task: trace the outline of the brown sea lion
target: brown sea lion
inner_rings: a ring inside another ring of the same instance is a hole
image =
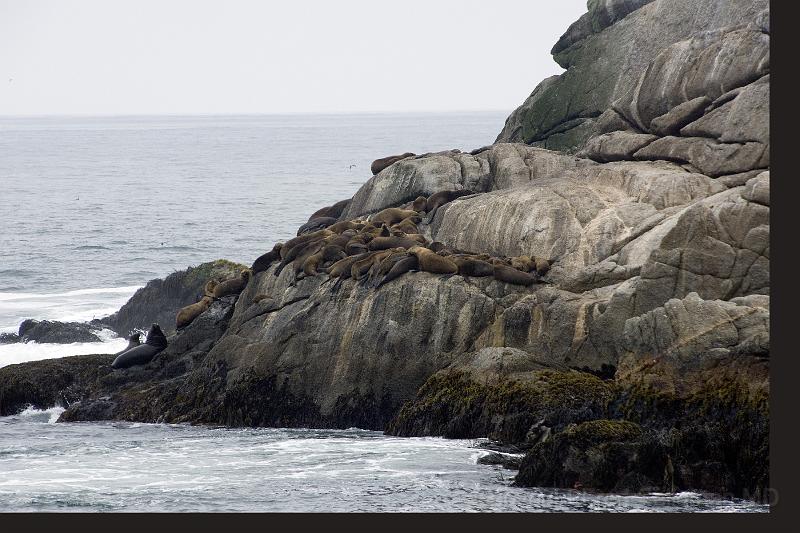
[[[417,257],[419,265],[419,269],[426,272],[441,274],[454,274],[458,273],[458,266],[451,260],[446,257],[441,256],[426,248],[419,246],[414,246],[407,251]]]
[[[404,274],[409,271],[418,269],[418,257],[412,254],[408,254],[407,256],[394,263],[390,270],[382,280],[376,285],[376,289]]]
[[[428,220],[432,221],[439,207],[456,199],[463,196],[474,194],[472,190],[463,190],[441,191],[433,194],[427,199],[426,208]]]
[[[366,274],[375,262],[379,262],[394,251],[390,250],[384,250],[382,251],[370,252],[366,257],[353,263],[351,267],[351,278],[358,280],[362,278],[364,274]]]
[[[352,220],[346,220],[337,222],[327,227],[327,229],[337,234],[341,234],[348,230],[360,230],[365,226],[365,222],[359,222]]]
[[[214,299],[208,296],[204,296],[200,301],[185,307],[179,310],[176,316],[176,329],[182,329],[188,325],[198,316],[208,309]]]
[[[406,218],[419,215],[416,211],[410,210],[406,210],[399,208],[386,208],[371,217],[370,221],[374,224],[378,224],[382,223],[387,225],[391,225],[400,222]]]
[[[416,240],[405,237],[390,236],[392,237],[377,237],[373,239],[368,243],[367,248],[371,251],[386,250],[392,248],[410,248],[414,246],[418,246],[420,243]]]
[[[243,269],[239,276],[226,280],[218,284],[214,289],[214,298],[221,298],[230,295],[240,293],[246,286],[252,275],[252,271],[248,269]]]
[[[324,238],[335,234],[327,229],[322,229],[320,230],[290,239],[281,247],[280,254],[281,260],[285,258],[289,252],[297,246],[308,242],[315,239]]]
[[[463,276],[480,277],[492,276],[494,272],[494,266],[487,262],[473,257],[463,256],[451,256],[450,259],[458,266],[458,274]]]
[[[311,215],[308,220],[309,222],[315,218],[328,217],[336,218],[340,217],[349,204],[352,199],[347,199],[337,202],[330,206],[324,207],[318,210]]]
[[[213,297],[213,293],[215,288],[219,283],[216,279],[211,279],[206,282],[206,283],[204,287],[204,296],[206,296]]]
[[[254,274],[265,271],[270,267],[272,263],[280,259],[280,251],[284,244],[279,242],[280,243],[275,244],[272,250],[258,257],[254,262],[251,268]]]
[[[392,164],[405,158],[414,156],[414,153],[407,152],[399,155],[388,156],[383,158],[377,159],[373,161],[370,168],[373,175],[377,174]]]
[[[535,261],[530,256],[521,256],[511,257],[511,266],[516,269],[526,273],[535,270]]]
[[[404,233],[409,234],[418,234],[419,230],[417,224],[421,223],[421,218],[417,216],[409,217],[396,224],[392,225],[390,229],[394,230],[398,230]]]
[[[389,254],[380,261],[374,262],[367,275],[368,283],[375,283],[376,280],[381,279],[387,275],[395,263],[405,258],[409,255],[405,249],[398,248],[392,250],[390,254]]]
[[[311,255],[302,263],[302,270],[305,276],[313,276],[317,275],[319,266],[326,262],[344,259],[347,255],[341,246],[333,245],[325,245],[322,249]]]
[[[536,277],[524,272],[510,266],[499,264],[495,264],[493,274],[496,279],[503,282],[517,285],[530,286],[536,282]]]
[[[427,208],[427,198],[423,196],[419,196],[412,202],[411,209],[420,213],[425,212]]]
[[[309,252],[314,246],[321,245],[325,242],[323,237],[316,237],[294,245],[285,255],[276,269],[274,273],[275,276],[279,276],[283,269],[289,264],[294,262],[303,255],[303,261],[311,254],[316,252],[318,248]],[[286,249],[285,245],[281,250]]]
[[[328,270],[329,278],[342,278],[346,279],[350,277],[351,269],[352,264],[367,257],[371,252],[363,253],[349,256],[332,264]]]

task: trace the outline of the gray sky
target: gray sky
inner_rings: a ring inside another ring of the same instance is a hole
[[[63,114],[145,114],[509,110],[519,105],[543,77],[562,72],[548,52],[565,29],[585,11],[585,0],[550,2],[515,0],[290,1],[208,0],[0,0],[0,115]]]

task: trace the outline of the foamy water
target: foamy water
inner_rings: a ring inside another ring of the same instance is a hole
[[[513,472],[494,466],[477,465],[477,459],[486,452],[475,447],[477,441],[434,438],[396,438],[365,430],[255,429],[231,429],[159,424],[117,423],[52,423],[62,411],[58,408],[45,411],[27,410],[17,416],[0,418],[0,499],[3,511],[302,511],[313,512],[374,511],[475,511],[584,512],[756,512],[769,510],[766,506],[739,500],[723,500],[691,492],[637,496],[595,495],[568,490],[528,489],[511,487]]]

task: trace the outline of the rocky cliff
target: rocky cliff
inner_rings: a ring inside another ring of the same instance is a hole
[[[353,220],[445,190],[472,191],[442,206],[418,228],[427,241],[491,256],[548,258],[553,267],[532,286],[514,285],[489,277],[410,272],[379,288],[348,280],[332,282],[325,273],[296,280],[289,267],[277,275],[277,263],[255,274],[241,294],[217,301],[187,328],[170,338],[170,346],[148,365],[123,371],[92,370],[75,378],[71,390],[82,392],[63,415],[65,420],[118,419],[273,426],[364,427],[402,435],[487,436],[527,451],[516,483],[622,491],[700,489],[752,498],[768,484],[769,238],[769,14],[767,1],[589,0],[587,14],[569,28],[552,51],[565,73],[544,80],[509,118],[495,145],[466,153],[453,151],[405,157],[378,172],[355,194],[337,220]],[[17,368],[0,369],[0,408],[8,413],[8,398],[23,397]],[[32,372],[46,363],[29,363],[24,374]],[[43,406],[54,395],[35,396]]]

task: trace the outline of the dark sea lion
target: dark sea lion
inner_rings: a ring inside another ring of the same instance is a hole
[[[187,306],[179,310],[176,316],[176,330],[179,330],[187,326],[198,316],[207,310],[213,301],[212,297],[204,296],[201,300],[193,304]]]
[[[394,264],[384,278],[376,285],[376,289],[410,271],[418,269],[418,259],[414,254],[410,254],[405,257],[394,263]]]
[[[475,194],[472,190],[463,190],[441,191],[430,196],[427,200],[426,208],[428,220],[432,221],[435,215],[436,210],[443,205],[452,201],[460,197]]]
[[[121,351],[116,353],[115,355],[118,356],[135,347],[141,344],[140,338],[141,334],[137,332],[128,337],[128,345]]]
[[[368,243],[367,248],[372,251],[386,250],[392,248],[410,248],[414,246],[418,246],[420,243],[416,240],[405,237],[389,236],[391,237],[377,237],[373,239]]]
[[[538,275],[543,276],[549,271],[551,266],[549,260],[538,257],[534,257],[535,265],[535,269]]]
[[[441,274],[454,274],[458,273],[458,267],[453,261],[446,257],[440,256],[429,249],[419,246],[414,246],[407,251],[412,254],[416,255],[419,265],[419,269],[426,272]]]
[[[280,251],[283,246],[283,243],[276,243],[272,250],[258,257],[254,262],[251,268],[254,274],[265,271],[270,267],[272,263],[280,259]]]
[[[374,224],[382,223],[387,225],[391,225],[400,222],[406,218],[419,215],[416,211],[397,208],[386,208],[371,217],[370,221]]]
[[[499,264],[495,264],[493,274],[496,279],[503,282],[517,285],[530,286],[536,282],[536,277],[524,272],[510,266]]]
[[[337,202],[330,206],[324,207],[318,210],[311,215],[308,220],[309,222],[316,218],[329,217],[336,218],[340,217],[351,201],[351,198]]]
[[[142,365],[149,362],[160,352],[167,347],[167,340],[159,325],[154,323],[147,335],[145,343],[125,351],[115,358],[112,364],[112,368],[117,369],[126,368],[137,365]]]
[[[384,169],[398,161],[416,155],[413,153],[408,152],[403,154],[384,157],[384,158],[377,159],[372,163],[370,168],[373,175],[380,173]]]
[[[420,213],[426,211],[427,207],[427,198],[423,196],[418,196],[411,205],[411,209]]]
[[[214,289],[214,298],[221,298],[230,295],[240,293],[246,286],[252,275],[252,271],[248,269],[245,269],[241,271],[240,275],[221,282]]]
[[[450,259],[458,266],[458,274],[463,276],[478,277],[483,277],[492,276],[494,272],[494,266],[487,262],[473,257],[457,256],[451,256]]]
[[[322,217],[318,218],[315,218],[304,224],[297,230],[297,236],[314,231],[326,228],[336,223],[338,219],[333,217]]]

